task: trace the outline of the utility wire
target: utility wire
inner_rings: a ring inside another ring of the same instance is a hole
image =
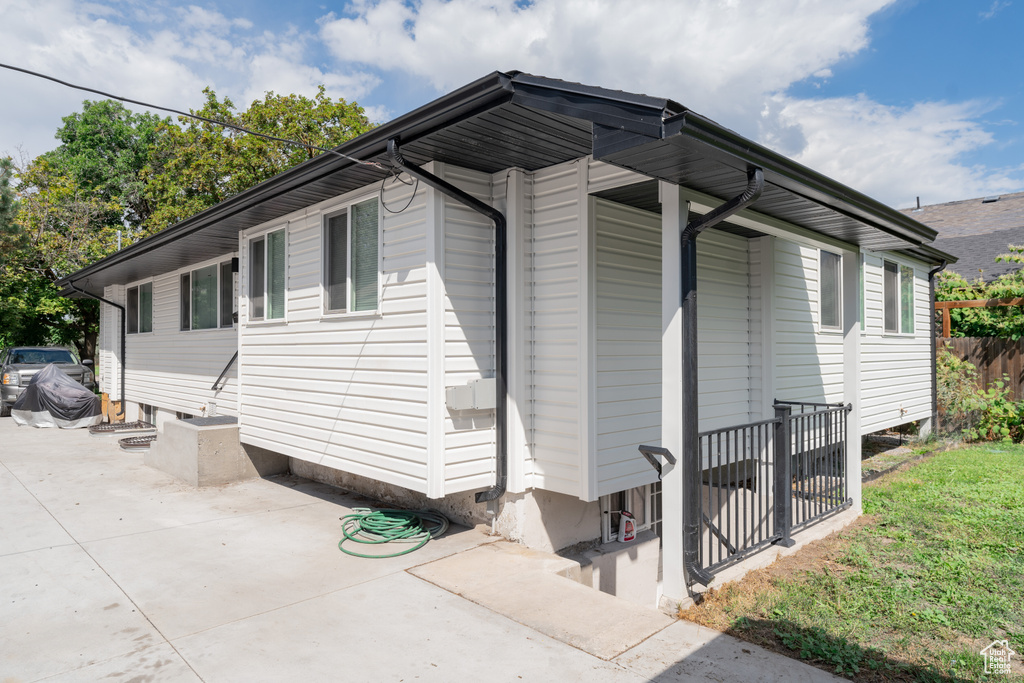
[[[384,170],[389,170],[385,166],[377,162],[358,159],[335,150],[266,134],[251,130],[238,125],[201,116],[192,113],[148,103],[116,95],[95,89],[67,82],[48,75],[0,62],[0,67],[58,83],[67,87],[92,93],[111,99],[171,113],[212,124],[237,130],[244,133],[302,148],[312,149],[325,153],[333,154],[355,163]]]

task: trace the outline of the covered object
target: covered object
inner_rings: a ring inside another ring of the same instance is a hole
[[[12,407],[12,417],[17,424],[41,427],[57,427],[65,429],[87,427],[98,424],[102,421],[100,398],[69,376],[53,363],[42,370],[34,375],[29,385]]]

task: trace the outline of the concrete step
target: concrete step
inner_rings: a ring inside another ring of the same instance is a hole
[[[611,660],[673,623],[673,619],[657,610],[622,600],[579,583],[580,567],[578,562],[508,542],[496,542],[409,569],[411,574],[549,636],[605,660]]]

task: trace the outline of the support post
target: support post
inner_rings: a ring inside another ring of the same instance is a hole
[[[791,405],[774,405],[776,421],[774,439],[775,476],[774,489],[774,503],[775,531],[782,536],[775,544],[785,547],[792,547],[795,543],[791,538],[792,516],[792,461],[790,427]]]
[[[663,464],[662,487],[663,527],[663,586],[662,607],[674,610],[678,603],[688,598],[686,570],[683,557],[683,488],[686,463],[683,458],[682,426],[678,418],[681,413],[681,373],[679,367],[682,361],[680,281],[680,237],[688,221],[688,205],[682,190],[678,185],[662,181],[659,186],[662,209],[662,399],[661,446],[676,455],[676,462]]]

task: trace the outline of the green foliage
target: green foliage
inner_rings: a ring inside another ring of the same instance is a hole
[[[973,424],[964,430],[964,436],[968,441],[991,440],[1012,441],[1018,443],[1024,440],[1024,402],[1016,402],[1009,399],[1010,390],[1006,386],[1008,379],[1004,376],[1004,381],[996,381],[989,388],[976,391],[974,405],[977,416]]]
[[[320,154],[316,149],[273,142],[212,124],[183,120],[181,128],[168,118],[134,113],[116,101],[84,101],[82,110],[65,117],[56,134],[61,146],[18,167],[10,158],[0,161],[0,345],[57,343],[78,345],[82,357],[93,357],[98,326],[98,305],[96,301],[61,299],[53,282],[116,251],[119,231],[127,245],[232,196],[296,164]],[[358,104],[327,98],[323,86],[314,98],[269,93],[240,113],[228,99],[219,100],[211,89],[205,89],[206,102],[199,115],[319,147],[333,147],[372,127]]]
[[[181,117],[181,128],[167,124],[152,154],[150,167],[146,173],[146,196],[154,208],[147,229],[152,232],[180,221],[276,175],[286,169],[321,154],[315,147],[330,148],[373,128],[359,104],[328,98],[322,85],[313,99],[297,95],[277,95],[269,91],[263,100],[255,100],[246,111],[238,112],[230,98],[218,99],[213,89],[205,88],[206,102],[201,109],[192,113],[211,119],[240,126],[261,133],[305,143],[311,147],[297,147],[246,134],[236,130]]]
[[[864,521],[762,571],[712,593],[698,609],[701,623],[733,625],[730,633],[753,642],[787,650],[791,655],[860,681],[911,681],[986,680],[979,651],[995,639],[1008,638],[1014,650],[1024,645],[1024,492],[1024,445],[1002,444],[941,452],[863,488]]]
[[[998,337],[1017,340],[1024,336],[1024,308],[1016,305],[995,307],[962,308],[950,310],[951,327],[950,334],[954,337]],[[1000,276],[991,283],[984,283],[980,279],[972,282],[954,272],[944,271],[936,276],[935,291],[936,301],[982,300],[1024,297],[1024,273],[1018,271]]]

